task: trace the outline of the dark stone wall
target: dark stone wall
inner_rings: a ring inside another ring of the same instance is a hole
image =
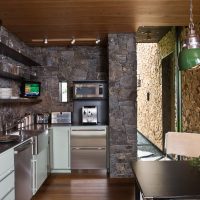
[[[21,67],[24,73],[36,72],[39,80],[42,82],[42,103],[36,104],[0,104],[0,117],[4,116],[4,120],[12,124],[17,119],[21,117],[26,113],[61,111],[72,111],[73,105],[71,97],[68,103],[59,103],[58,98],[58,82],[62,80],[67,80],[71,88],[73,80],[87,80],[92,79],[105,80],[109,80],[109,120],[110,126],[109,130],[110,138],[110,173],[111,177],[128,177],[132,176],[131,169],[129,163],[131,159],[136,159],[137,150],[136,125],[136,53],[135,49],[136,43],[134,34],[109,34],[109,48],[105,47],[76,47],[69,47],[63,48],[59,47],[47,48],[31,48],[27,46],[12,34],[8,32],[5,28],[1,27],[0,32],[0,39],[3,43],[42,64],[42,67],[35,67],[31,69],[4,56],[0,56],[0,65],[1,69],[9,71],[12,67],[17,65]],[[0,78],[0,87],[13,87],[13,95],[18,95],[20,82]],[[1,131],[1,122],[0,129]]]
[[[76,46],[74,47],[68,47],[64,48],[60,47],[48,48],[34,48],[33,51],[36,52],[40,52],[39,55],[40,56],[39,60],[43,60],[43,66],[37,69],[38,78],[42,83],[42,96],[43,102],[36,106],[39,108],[37,110],[50,112],[55,111],[73,111],[72,92],[72,85],[73,81],[80,80],[108,80],[108,67],[107,52],[107,48],[98,46],[94,47],[81,46]],[[63,80],[67,80],[69,88],[68,96],[69,98],[69,103],[59,103],[59,87],[58,83]]]
[[[109,34],[108,40],[109,62],[109,121],[110,155],[110,177],[128,177],[132,176],[132,171],[130,165],[130,161],[137,158],[137,116],[136,99],[137,95],[136,78],[136,71],[137,67],[136,58],[136,42],[134,34]]]
[[[33,111],[34,106],[32,104],[8,103],[6,104],[0,104],[0,131],[2,130],[2,126],[3,124],[4,126],[6,121],[8,125],[8,128],[13,126],[19,118],[23,117],[26,113],[32,113]],[[34,56],[32,50],[14,35],[1,26],[0,29],[0,41],[11,48],[31,58]],[[2,55],[0,55],[0,70],[2,70],[8,72],[12,72],[13,70],[16,66],[19,68],[20,74],[26,77],[32,70],[29,67],[25,66],[21,63],[19,63],[13,60],[12,59]],[[20,82],[2,78],[0,76],[0,87],[7,87],[12,88],[13,92],[12,93],[13,96],[18,96],[19,92]]]
[[[2,127],[1,118],[12,126],[16,120],[22,117],[27,113],[51,112],[54,111],[73,111],[72,93],[70,89],[69,94],[69,103],[60,103],[58,90],[59,86],[59,81],[66,80],[68,81],[69,87],[71,90],[72,81],[77,80],[107,80],[108,76],[108,69],[107,48],[96,46],[92,47],[82,46],[67,47],[39,48],[31,48],[26,45],[11,33],[7,31],[4,27],[0,27],[0,41],[10,47],[43,65],[40,67],[34,67],[30,68],[7,57],[0,55],[0,69],[4,71],[11,72],[13,67],[18,66],[22,75],[27,77],[28,73],[36,72],[38,80],[42,82],[41,95],[42,102],[38,104],[21,104],[17,103],[7,104],[0,104],[0,132]],[[12,87],[13,91],[13,96],[18,96],[19,92],[20,82],[5,79],[0,77],[0,87]]]

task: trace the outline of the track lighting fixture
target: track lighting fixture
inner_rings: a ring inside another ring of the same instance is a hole
[[[95,42],[97,44],[101,43],[100,42],[100,38],[97,38]]]
[[[75,38],[72,38],[71,43],[72,45],[75,44],[76,41]]]
[[[63,44],[68,44],[75,45],[73,44],[77,43],[77,45],[87,43],[85,44],[91,43],[89,44],[94,44],[98,45],[101,41],[99,37],[95,38],[96,37],[86,38],[74,38],[76,37],[68,38],[50,38],[44,37],[46,38],[36,39],[32,39],[32,42],[37,43],[50,44],[52,45],[53,43],[60,44],[58,43]]]
[[[46,38],[44,38],[44,44],[48,44],[48,39]]]

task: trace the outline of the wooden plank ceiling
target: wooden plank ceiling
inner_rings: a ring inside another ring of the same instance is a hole
[[[44,37],[46,37],[55,41],[49,41],[48,45],[64,45],[69,44],[72,37],[75,37],[77,40],[82,38],[83,42],[79,41],[80,44],[94,44],[95,38],[100,37],[102,41],[105,41],[108,33],[125,32],[136,32],[139,26],[184,26],[188,25],[189,19],[189,0],[0,0],[0,18],[3,24],[7,29],[15,34],[26,43],[32,45],[42,45]],[[193,0],[193,6],[194,22],[200,22],[200,0]],[[33,42],[33,39],[37,39],[42,40],[39,42]]]

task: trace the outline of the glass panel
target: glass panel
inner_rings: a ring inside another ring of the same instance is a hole
[[[81,95],[92,95],[90,94],[95,95],[96,93],[96,87],[77,87],[76,94]]]

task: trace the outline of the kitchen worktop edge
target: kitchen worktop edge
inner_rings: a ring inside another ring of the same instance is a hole
[[[32,125],[25,127],[21,130],[21,137],[20,135],[19,140],[11,142],[4,143],[0,143],[0,154],[10,149],[10,148],[14,148],[19,145],[31,139],[31,137],[36,136],[42,133],[46,130],[52,127],[58,127],[62,126],[71,127],[93,127],[91,128],[100,127],[106,127],[109,125],[99,125],[101,124],[95,125],[86,125],[68,124],[36,124]],[[11,134],[15,131],[8,133]]]

